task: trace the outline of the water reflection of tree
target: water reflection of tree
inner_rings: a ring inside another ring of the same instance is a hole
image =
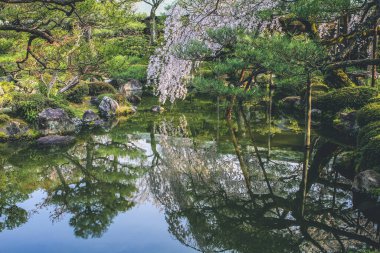
[[[251,153],[244,147],[240,147],[238,137],[234,133],[235,129],[231,129],[233,144],[238,147],[236,156],[218,154],[216,146],[206,147],[199,147],[186,134],[186,129],[173,125],[172,133],[166,129],[166,133],[172,137],[160,137],[160,144],[162,149],[161,158],[150,177],[151,189],[157,199],[164,206],[170,232],[182,243],[203,252],[215,252],[222,251],[245,252],[343,252],[364,246],[379,247],[376,237],[375,225],[364,218],[359,218],[356,211],[351,207],[351,195],[344,182],[335,182],[335,177],[325,176],[309,181],[307,198],[304,215],[300,215],[300,199],[303,194],[300,185],[302,170],[302,165],[273,161],[265,165],[264,171],[257,152]],[[326,163],[312,160],[310,165],[318,168]],[[249,185],[245,182],[249,179]]]
[[[145,159],[141,151],[127,140],[126,134],[118,135],[107,134],[105,135],[91,136],[80,141],[71,148],[62,149],[58,148],[38,151],[34,148],[27,150],[23,150],[17,155],[8,161],[8,166],[21,169],[27,168],[30,175],[37,175],[41,180],[36,180],[32,190],[42,188],[48,193],[46,198],[40,207],[53,206],[52,220],[60,219],[64,214],[70,214],[69,224],[74,228],[75,235],[82,238],[99,237],[107,230],[113,219],[120,212],[124,212],[135,205],[131,199],[137,192],[136,181],[142,175],[143,170],[138,163],[134,164],[129,161],[138,158]],[[10,193],[17,197],[17,187]],[[8,201],[12,200],[11,196],[6,196]],[[0,196],[5,193],[0,188]],[[12,210],[13,215],[18,214]],[[17,176],[17,180],[23,179]]]

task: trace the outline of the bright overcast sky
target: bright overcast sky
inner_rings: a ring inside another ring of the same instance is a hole
[[[150,11],[150,6],[148,4],[141,2],[136,4],[136,8],[137,12],[147,13],[147,15]],[[160,14],[165,11],[165,7],[169,4],[170,4],[175,1],[173,0],[165,0],[163,4],[160,7],[157,12],[157,14]]]

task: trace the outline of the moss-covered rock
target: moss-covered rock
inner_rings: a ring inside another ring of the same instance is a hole
[[[123,105],[127,104],[127,100],[123,95],[119,93],[114,94],[110,94],[106,93],[108,94],[102,94],[97,97],[97,102],[98,100],[100,104],[100,101],[105,97],[109,97],[116,101],[117,102],[121,105]]]
[[[1,125],[10,121],[11,119],[8,115],[4,114],[0,114],[0,125]]]
[[[113,94],[117,93],[116,89],[110,84],[109,83],[101,82],[93,82],[88,84],[89,90],[89,95],[94,96],[98,96],[98,95],[107,93],[108,94]]]
[[[80,84],[75,87],[67,92],[66,97],[68,101],[75,103],[82,103],[85,96],[89,95],[89,86],[86,84]]]
[[[362,170],[366,170],[371,169],[380,172],[380,135],[377,136],[372,138],[368,143],[368,144],[361,149],[360,169]]]
[[[328,71],[325,75],[325,81],[329,87],[340,89],[339,88],[347,87],[351,87],[355,85],[346,73],[341,69],[337,69],[337,70]]]
[[[380,121],[380,103],[372,103],[363,107],[362,109],[358,111],[357,120],[358,124],[362,127],[367,125],[373,122]]]
[[[380,121],[376,121],[378,122],[373,122],[361,128],[358,135],[357,140],[358,148],[363,147],[368,144],[371,139],[379,135],[380,135]]]
[[[378,91],[376,89],[368,87],[348,87],[346,88],[338,89],[323,95],[319,96],[314,103],[315,107],[322,110],[322,111],[326,111],[335,113],[343,110],[344,109],[349,108],[357,110],[366,105],[369,101],[371,99],[378,95]]]

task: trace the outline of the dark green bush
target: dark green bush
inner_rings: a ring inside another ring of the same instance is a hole
[[[378,135],[370,140],[368,144],[361,150],[362,154],[361,158],[360,167],[361,170],[366,170],[373,169],[375,170],[380,171],[380,135]]]
[[[89,90],[89,95],[93,96],[97,96],[101,94],[111,93],[113,94],[117,92],[116,90],[111,84],[103,82],[94,82],[88,84]]]
[[[380,121],[380,103],[372,103],[367,105],[358,111],[357,117],[357,121],[360,127],[366,126],[368,124],[373,122]]]
[[[348,108],[355,109],[359,109],[367,104],[371,98],[375,97],[378,93],[376,89],[368,87],[348,87],[344,88],[341,88],[318,97],[315,102],[315,107],[324,111],[334,112],[338,112],[344,109]]]
[[[359,147],[362,147],[368,144],[371,139],[379,135],[380,135],[380,121],[375,121],[377,122],[373,122],[361,128],[358,134],[357,141]]]
[[[82,103],[85,96],[89,95],[89,86],[86,84],[80,84],[82,85],[78,85],[72,89],[67,92],[66,97],[68,101],[75,103]]]

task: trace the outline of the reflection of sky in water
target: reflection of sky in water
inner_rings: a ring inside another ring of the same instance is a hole
[[[39,210],[38,213],[32,214],[30,220],[25,224],[20,227],[10,231],[6,230],[0,233],[0,253],[57,253],[106,252],[119,253],[130,252],[136,253],[145,252],[149,253],[194,252],[189,248],[184,247],[167,232],[167,225],[163,213],[150,203],[144,203],[116,217],[106,233],[99,239],[82,239],[74,237],[73,228],[68,225],[69,219],[69,215],[65,215],[62,220],[53,223],[49,219],[51,208]],[[19,205],[29,211],[36,210],[35,205],[39,203],[45,196],[44,192],[38,191],[32,195],[30,199]]]

